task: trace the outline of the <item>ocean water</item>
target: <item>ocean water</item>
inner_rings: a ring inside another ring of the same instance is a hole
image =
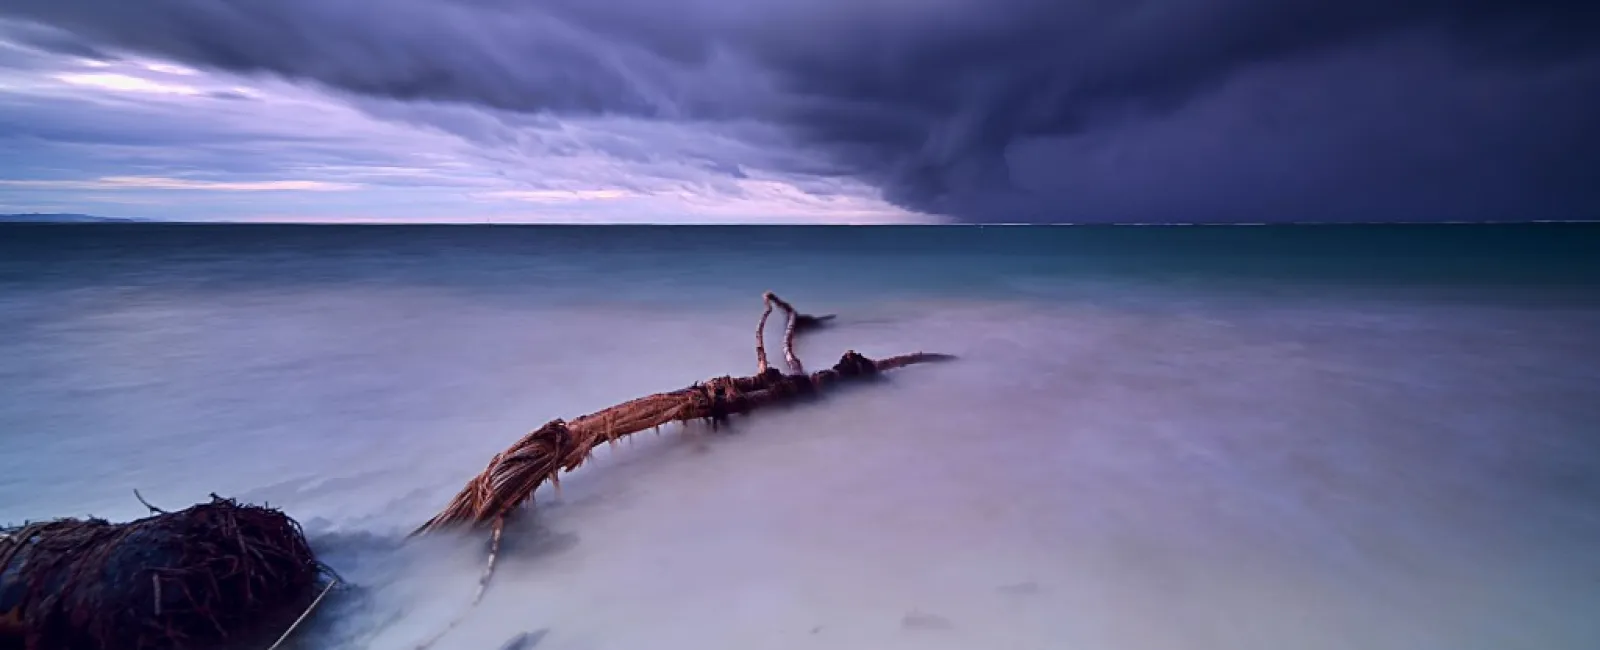
[[[960,354],[959,362],[902,369],[887,383],[843,391],[815,404],[754,414],[721,431],[672,426],[600,451],[512,528],[487,597],[437,648],[493,650],[518,633],[540,631],[539,650],[759,648],[829,649],[1588,649],[1600,647],[1600,226],[1585,225],[1112,228],[922,228],[366,227],[61,225],[0,227],[0,523],[86,514],[126,521],[144,514],[133,492],[178,509],[217,493],[282,508],[303,523],[321,557],[352,582],[296,638],[299,648],[406,650],[438,631],[472,598],[486,550],[481,535],[403,540],[499,451],[538,424],[718,375],[754,371],[753,336],[762,291],[773,290],[809,313],[838,313],[836,325],[801,339],[800,356],[817,368],[851,348],[873,357],[920,350]]]

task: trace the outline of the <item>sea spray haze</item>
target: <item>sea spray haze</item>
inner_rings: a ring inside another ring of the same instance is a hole
[[[441,648],[494,648],[517,633],[548,628],[538,648],[803,648],[1590,649],[1600,644],[1600,229],[1590,225],[1195,228],[698,228],[190,227],[101,225],[0,228],[0,521],[88,514],[124,520],[141,514],[134,487],[159,505],[188,505],[214,492],[282,507],[304,522],[321,555],[364,589],[334,604],[309,630],[305,647],[407,649],[451,618],[474,591],[484,547],[480,538],[401,539],[525,430],[647,393],[755,368],[751,337],[763,290],[775,290],[807,312],[841,314],[836,324],[801,341],[801,357],[816,366],[851,348],[872,356],[924,350],[959,353],[960,362],[906,369],[886,383],[738,421],[731,430],[689,436],[676,428],[601,451],[511,531],[496,582],[482,606]]]

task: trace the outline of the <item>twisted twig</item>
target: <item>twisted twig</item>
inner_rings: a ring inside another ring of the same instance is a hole
[[[766,324],[773,307],[772,299],[776,296],[767,291],[764,295],[764,308],[756,329],[756,340],[757,374],[765,374],[768,368],[768,361],[764,343],[764,336]]]
[[[138,501],[148,509],[151,514],[167,514],[167,511],[152,505],[140,494],[139,490],[135,489],[133,491]]]
[[[783,349],[786,361],[792,374],[804,374],[804,368],[794,349],[794,340],[797,328],[797,311],[789,304],[770,292],[763,294],[769,303],[776,304],[785,311],[786,320]]]
[[[758,373],[764,373],[767,369],[765,352],[761,345],[761,333],[764,329],[766,317],[774,304],[783,309],[786,315],[786,322],[783,348],[786,361],[792,374],[804,374],[804,368],[794,349],[794,342],[797,332],[821,326],[825,322],[832,319],[834,315],[815,316],[799,313],[792,305],[770,292],[765,292],[763,296],[766,307],[758,327]]]

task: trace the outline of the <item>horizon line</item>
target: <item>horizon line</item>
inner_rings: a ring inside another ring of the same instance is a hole
[[[749,222],[641,222],[481,221],[388,221],[376,220],[354,221],[322,220],[195,220],[131,217],[107,217],[77,213],[0,213],[0,224],[76,226],[120,225],[243,226],[324,226],[347,227],[398,226],[461,227],[537,227],[546,226],[569,227],[925,227],[1234,227],[1372,225],[1520,225],[1543,224],[1600,224],[1600,218],[1555,219],[1351,221],[1134,222],[916,222],[900,223],[866,222],[857,223]]]

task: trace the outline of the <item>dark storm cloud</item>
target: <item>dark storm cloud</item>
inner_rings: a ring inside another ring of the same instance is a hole
[[[655,57],[626,44],[605,42],[545,12],[479,3],[420,0],[275,0],[271,2],[220,0],[155,0],[131,3],[116,0],[73,2],[22,0],[8,3],[0,12],[73,32],[85,43],[171,58],[188,64],[242,73],[267,73],[316,81],[353,92],[402,99],[456,100],[521,111],[551,109],[572,112],[657,113],[661,107],[654,87],[664,82]]]
[[[0,23],[0,42],[7,42],[44,53],[63,55],[98,61],[112,60],[114,57],[87,43],[81,38],[66,31],[42,24],[14,23]],[[0,8],[0,16],[5,11]]]
[[[138,51],[198,66],[306,80],[379,99],[439,100],[514,112],[682,120],[756,120],[781,127],[818,158],[794,156],[793,166],[865,177],[902,205],[977,220],[1213,220],[1568,217],[1600,215],[1593,169],[1600,169],[1596,52],[1600,7],[1594,2],[1487,0],[1077,0],[382,0],[152,0],[147,2],[11,0],[0,12],[73,35],[85,49]]]

